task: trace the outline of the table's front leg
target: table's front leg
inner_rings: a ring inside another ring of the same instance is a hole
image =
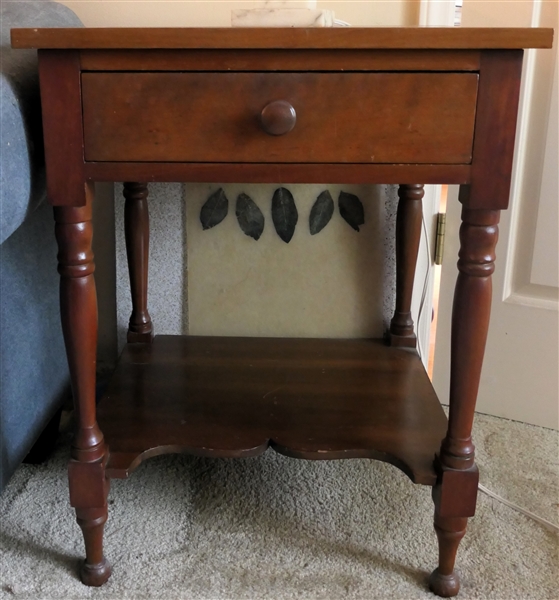
[[[474,514],[477,496],[478,472],[474,460],[474,447],[471,436],[472,427],[490,316],[492,289],[491,275],[494,271],[495,249],[498,237],[499,211],[463,208],[460,235],[459,272],[455,291],[452,320],[450,402],[448,430],[438,458],[439,482],[434,489],[435,511],[435,527],[439,541],[439,566],[433,573],[430,580],[430,588],[437,594],[444,597],[457,595],[459,588],[459,580],[454,570],[455,556],[460,542],[465,532],[468,518]]]
[[[107,458],[107,449],[96,421],[95,387],[96,377],[97,304],[92,246],[92,207],[93,187],[88,184],[85,189],[86,202],[84,207],[55,207],[54,212],[56,224],[55,230],[59,249],[58,260],[61,279],[60,288],[61,318],[70,371],[76,419],[76,429],[69,468],[70,500],[76,510],[77,520],[83,532],[86,550],[86,559],[79,573],[84,584],[97,586],[103,584],[111,574],[110,565],[104,557],[102,545],[104,524],[107,518],[107,504],[108,482],[105,476],[105,465]]]

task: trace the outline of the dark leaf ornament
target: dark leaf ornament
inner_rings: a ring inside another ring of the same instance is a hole
[[[264,228],[265,220],[264,215],[254,201],[245,193],[240,193],[236,202],[236,213],[237,219],[242,230],[246,235],[251,237],[255,240],[258,240],[261,236]]]
[[[364,215],[364,206],[356,195],[341,191],[339,196],[338,203],[340,213],[343,218],[354,230],[359,231],[359,226],[365,224]]]
[[[274,193],[272,201],[272,219],[276,230],[279,236],[285,243],[289,243],[293,236],[298,219],[298,212],[292,195],[290,191],[283,187],[277,189]]]
[[[334,202],[329,191],[327,190],[321,192],[314,204],[311,210],[309,221],[309,227],[311,235],[314,235],[318,233],[328,224],[332,217],[334,210]]]
[[[200,215],[200,220],[204,230],[210,229],[223,221],[227,215],[228,211],[228,200],[222,188],[220,188],[209,197],[202,207]]]

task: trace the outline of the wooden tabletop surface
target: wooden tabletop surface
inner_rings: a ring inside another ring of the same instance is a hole
[[[249,49],[495,49],[551,48],[553,39],[553,29],[535,28],[410,28],[220,28],[41,28],[11,29],[12,48],[60,49],[218,49],[222,48]]]

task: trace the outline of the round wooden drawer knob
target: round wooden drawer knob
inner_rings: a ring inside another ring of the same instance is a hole
[[[270,103],[263,108],[260,117],[262,128],[267,134],[276,136],[283,135],[289,132],[294,128],[296,121],[296,113],[294,108],[288,101],[278,100]]]

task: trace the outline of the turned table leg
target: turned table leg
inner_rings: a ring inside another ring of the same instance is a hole
[[[148,286],[149,232],[148,189],[146,183],[125,182],[123,192],[125,199],[125,238],[132,299],[132,310],[127,337],[128,343],[143,342],[150,342],[153,337],[153,331],[152,322],[147,308]]]
[[[92,203],[93,187],[86,183],[85,194],[85,205],[81,207],[55,207],[54,212],[56,224],[55,231],[59,249],[60,297],[62,325],[70,371],[76,418],[76,431],[72,446],[69,468],[70,502],[76,510],[77,520],[83,532],[87,556],[79,574],[84,584],[98,586],[104,583],[111,575],[111,569],[102,552],[103,527],[107,517],[107,504],[108,482],[105,476],[105,468],[108,452],[96,421],[95,393],[97,328],[97,302],[94,275],[94,264],[91,244],[93,232],[92,221]]]
[[[435,506],[435,527],[439,541],[439,566],[430,577],[430,589],[444,598],[458,594],[460,584],[459,579],[454,570],[456,551],[466,529],[467,518],[474,515],[477,497],[478,472],[474,462],[474,446],[472,442],[471,433],[490,316],[492,289],[491,276],[494,271],[495,249],[498,237],[499,211],[463,208],[460,233],[459,274],[457,280],[454,299],[452,321],[450,399],[448,430],[438,457],[439,480],[433,491]]]
[[[421,234],[422,210],[422,199],[424,195],[424,186],[420,184],[410,184],[408,185],[400,185],[398,191],[399,201],[397,213],[396,232],[396,296],[395,311],[390,326],[390,344],[394,346],[409,347],[415,348],[417,339],[411,314],[411,305],[414,279]]]

